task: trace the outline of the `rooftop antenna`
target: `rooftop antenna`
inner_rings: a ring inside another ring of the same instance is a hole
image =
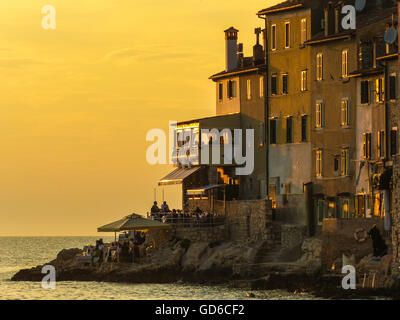
[[[390,45],[394,43],[396,40],[398,35],[397,30],[392,26],[395,24],[391,24],[393,25],[385,32],[384,39],[386,43]]]
[[[366,0],[356,0],[355,2],[355,6],[356,10],[360,12],[360,11],[364,10],[364,9],[366,5]]]

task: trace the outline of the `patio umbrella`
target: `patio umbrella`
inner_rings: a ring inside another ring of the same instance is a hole
[[[131,214],[121,219],[98,228],[97,231],[100,232],[109,232],[132,231],[141,231],[145,232],[151,230],[155,230],[170,229],[171,227],[170,225],[153,220],[145,218],[140,215],[136,214]]]

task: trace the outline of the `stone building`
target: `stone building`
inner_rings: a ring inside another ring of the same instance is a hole
[[[393,221],[392,234],[393,256],[394,261],[398,263],[400,262],[400,163],[398,135],[398,130],[400,123],[399,96],[399,90],[398,79],[397,81],[397,99],[393,102],[388,102],[389,110],[389,128],[391,129],[390,150],[390,160],[393,166],[393,177],[392,181],[393,185],[392,203],[393,207]],[[400,70],[399,65],[398,56],[394,55],[387,63],[387,70],[389,74],[400,76],[399,75]],[[400,1],[397,1],[398,7],[398,11],[397,18],[400,14]],[[400,30],[399,25],[398,27],[398,33]]]
[[[209,201],[207,211],[214,211],[215,201],[246,200],[265,199],[267,194],[266,189],[266,148],[265,144],[264,81],[265,56],[261,38],[263,33],[261,28],[255,28],[256,42],[253,48],[253,57],[243,57],[243,44],[237,44],[239,30],[232,27],[225,31],[225,69],[209,78],[216,83],[216,115],[211,117],[179,122],[175,130],[175,139],[176,151],[175,158],[178,168],[172,173],[160,180],[159,185],[182,183],[183,208],[190,208],[190,198],[197,201],[199,197]],[[254,168],[247,174],[237,174],[237,168],[245,169],[246,164],[238,163],[237,158],[233,158],[234,148],[227,147],[234,144],[238,139],[243,141],[243,154],[254,151]],[[253,140],[247,138],[247,132],[253,132]],[[242,129],[238,137],[234,134],[236,129]],[[206,155],[201,152],[201,148],[209,150]],[[184,146],[186,142],[190,147]]]
[[[311,69],[311,92],[312,118],[313,118],[311,139],[313,148],[312,153],[313,211],[317,229],[321,226],[324,218],[346,217],[351,209],[351,197],[354,193],[355,164],[349,160],[354,158],[355,152],[355,126],[356,122],[355,113],[355,95],[356,91],[355,80],[349,77],[349,71],[357,68],[357,45],[353,36],[347,31],[341,29],[339,12],[342,4],[329,3],[324,8],[323,31],[307,42],[307,46],[311,47],[311,54],[313,62]]]
[[[392,31],[392,24],[397,24],[395,20],[396,8],[384,8],[378,13],[374,12],[362,18],[356,37],[358,44],[359,58],[358,69],[352,72],[350,76],[357,80],[356,131],[356,167],[357,171],[355,183],[356,189],[355,216],[369,218],[373,216],[385,219],[385,230],[390,232],[391,210],[391,189],[390,184],[392,168],[391,155],[391,140],[394,136],[391,132],[393,127],[390,112],[393,108],[397,98],[397,72],[393,66],[397,60],[397,40],[390,44],[384,40]]]
[[[268,124],[269,148],[268,153],[269,181],[269,196],[276,204],[277,215],[284,221],[308,226],[310,222],[309,192],[308,187],[312,179],[311,155],[312,151],[311,139],[312,113],[310,102],[312,91],[312,73],[311,48],[304,43],[320,31],[321,11],[322,1],[286,1],[276,5],[262,10],[258,12],[259,17],[265,19],[265,27],[268,40],[267,47],[268,96],[266,103],[266,109],[268,113]]]

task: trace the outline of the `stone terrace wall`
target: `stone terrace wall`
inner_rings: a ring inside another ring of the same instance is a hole
[[[265,200],[238,200],[227,202],[227,214],[225,223],[229,237],[232,240],[242,241],[248,239],[260,241],[267,240],[272,245],[280,243],[280,225],[272,220],[272,216],[271,201]]]
[[[281,226],[281,241],[282,249],[291,249],[297,246],[302,244],[304,240],[307,236],[307,227],[302,225],[286,224]]]
[[[336,259],[341,259],[343,254],[350,255],[354,254],[357,262],[363,257],[373,252],[372,241],[369,237],[365,242],[358,242],[354,237],[354,233],[357,229],[362,228],[368,232],[371,227],[376,224],[379,230],[383,233],[383,219],[375,218],[361,219],[342,219],[331,218],[323,220],[322,235],[322,252],[321,256],[323,265],[328,268],[334,263]]]
[[[175,228],[171,233],[177,238],[190,240],[194,242],[198,241],[205,242],[211,242],[224,241],[228,240],[227,233],[224,225],[220,226],[208,227],[182,228],[184,227]]]
[[[393,217],[392,237],[393,253],[393,258],[395,262],[400,262],[400,161],[399,156],[393,157],[393,195],[392,199]]]
[[[210,227],[175,227],[171,230],[166,232],[158,242],[162,241],[168,238],[175,237],[183,239],[188,239],[192,241],[199,241],[210,242],[231,240],[232,241],[245,241],[249,240],[262,241],[267,241],[267,245],[271,247],[281,243],[281,230],[280,223],[272,219],[271,201],[265,200],[236,200],[226,202],[226,212],[225,225]],[[207,200],[198,200],[197,204],[202,210],[206,211]],[[223,201],[215,201],[215,208],[219,208],[223,212]],[[298,235],[292,235],[292,239],[287,241],[297,241]],[[287,235],[288,240],[291,237]]]

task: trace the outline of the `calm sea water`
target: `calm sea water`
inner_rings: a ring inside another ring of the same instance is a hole
[[[9,280],[19,269],[36,266],[50,261],[55,258],[57,253],[64,248],[81,248],[85,245],[95,243],[96,237],[0,237],[0,300],[11,299],[33,299],[37,300],[48,299],[52,300],[65,299],[69,300],[86,299],[94,300],[109,299],[140,299],[149,300],[167,299],[200,300],[207,299],[216,300],[235,299],[233,300],[246,299],[246,290],[234,289],[223,286],[208,286],[177,284],[124,284],[89,282],[58,282],[55,290],[43,290],[40,282],[13,282]],[[272,291],[255,291],[256,299],[313,299],[306,295],[296,295],[281,291],[276,290]],[[104,238],[105,242],[113,239]]]

